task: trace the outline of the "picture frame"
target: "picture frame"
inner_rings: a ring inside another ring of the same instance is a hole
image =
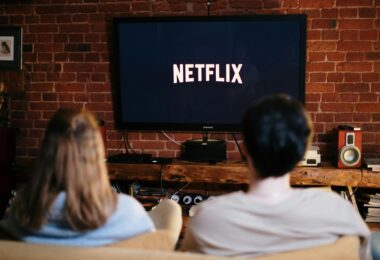
[[[22,70],[22,28],[15,26],[0,26],[0,70]]]

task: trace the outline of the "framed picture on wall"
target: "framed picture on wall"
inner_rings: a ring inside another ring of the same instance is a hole
[[[0,26],[0,70],[20,70],[22,67],[22,28],[13,26]]]

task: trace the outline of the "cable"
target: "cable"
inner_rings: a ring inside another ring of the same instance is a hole
[[[162,134],[168,139],[174,143],[182,147],[184,145],[182,144],[169,136],[162,130],[161,129]]]
[[[246,159],[242,152],[242,151],[238,142],[236,138],[235,133],[231,133],[232,136],[235,142],[235,143],[237,146],[242,160],[245,161]]]
[[[364,176],[363,171],[363,164],[361,167],[361,172],[360,170],[361,174],[361,178],[359,182],[356,186],[356,187],[353,191],[351,195],[350,194],[349,199],[350,201],[352,197],[355,193],[359,187],[359,186],[363,180]]]
[[[206,0],[207,10],[207,15],[210,16],[210,11],[212,0]]]
[[[126,137],[123,135],[124,142],[127,148],[126,147],[127,151],[128,154],[128,148],[127,150],[128,147],[131,152],[132,150],[132,153],[137,154],[137,153],[132,147],[129,142],[128,133],[128,132],[125,133]]]
[[[174,193],[170,195],[167,195],[167,198],[171,198],[170,197],[175,195],[180,192],[187,187],[190,183],[189,181],[188,183],[187,183],[181,188]]]

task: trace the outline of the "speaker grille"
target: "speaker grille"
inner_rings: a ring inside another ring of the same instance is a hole
[[[341,150],[339,154],[340,154],[340,159],[342,163],[346,166],[353,166],[357,164],[361,159],[361,153],[359,149],[355,146],[343,146]]]

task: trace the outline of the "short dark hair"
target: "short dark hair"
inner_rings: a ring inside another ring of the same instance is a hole
[[[302,159],[306,150],[312,134],[312,125],[301,103],[289,96],[281,94],[268,97],[261,99],[250,106],[243,119],[243,130],[247,152],[251,155],[253,165],[261,178],[282,176],[294,168],[298,162]]]

